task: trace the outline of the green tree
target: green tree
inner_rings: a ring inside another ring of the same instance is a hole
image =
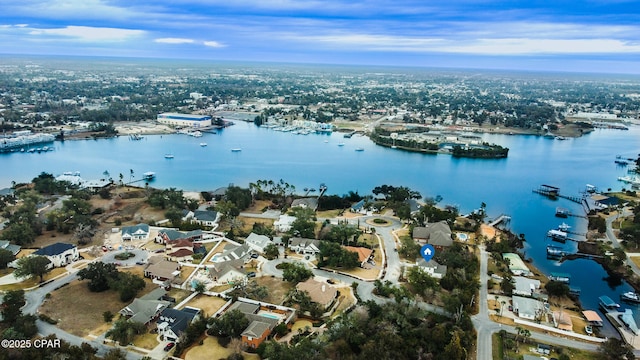
[[[281,266],[283,269],[283,279],[289,282],[296,284],[306,280],[313,276],[313,272],[309,269],[303,264],[299,262],[294,262],[292,263],[282,263]]]
[[[130,301],[135,298],[138,292],[144,288],[146,284],[143,278],[135,274],[127,272],[119,272],[117,278],[112,278],[109,282],[109,287],[119,292],[121,302],[126,302]]]
[[[119,342],[120,345],[125,346],[132,342],[136,335],[142,334],[147,330],[144,324],[137,322],[130,321],[125,318],[120,318],[115,322],[113,327],[108,331],[105,336]]]
[[[288,233],[294,236],[305,238],[315,238],[315,215],[313,210],[305,208],[296,207],[290,211],[291,215],[297,218],[291,223],[291,229]]]
[[[438,282],[426,272],[417,266],[414,266],[409,268],[407,276],[408,281],[412,286],[416,293],[424,295],[428,289],[434,289],[438,287]]]
[[[211,318],[208,322],[209,327],[208,334],[215,336],[226,336],[234,338],[239,338],[250,322],[240,310],[235,309],[227,312],[222,316],[218,318]]]
[[[325,266],[349,269],[357,267],[360,265],[359,257],[357,253],[348,250],[344,248],[337,243],[325,241],[322,241],[319,246],[318,262],[318,266],[322,267]]]
[[[5,269],[7,268],[7,264],[16,259],[15,258],[15,257],[11,251],[4,249],[0,249],[0,269]]]
[[[41,283],[45,274],[50,271],[50,261],[47,257],[43,256],[28,256],[18,259],[16,265],[16,269],[14,272],[14,276],[21,277],[30,276],[34,278],[39,277]]]
[[[343,223],[341,222],[336,225],[332,225],[329,231],[325,236],[325,240],[328,240],[340,243],[341,245],[345,245],[345,241],[348,245],[356,236],[360,234],[360,230],[356,227],[347,223]]]
[[[2,314],[2,321],[5,323],[13,324],[17,318],[21,313],[21,307],[25,305],[26,301],[25,300],[24,291],[20,289],[21,290],[9,290],[5,292],[0,313]]]
[[[565,284],[561,282],[552,280],[545,285],[545,289],[546,289],[549,296],[560,297],[565,297],[569,295],[570,291],[569,287]]]
[[[264,248],[264,255],[268,260],[272,260],[278,258],[280,253],[279,254],[279,249],[277,245],[271,243]]]
[[[601,344],[598,351],[598,358],[604,360],[630,360],[635,358],[633,351],[630,345],[623,341],[619,339],[615,338],[610,338]]]
[[[90,280],[88,284],[89,290],[93,292],[101,292],[109,289],[111,281],[119,279],[119,272],[114,264],[107,264],[99,261],[90,263],[89,265],[78,272],[78,277],[82,280],[86,279]]]
[[[165,213],[165,217],[171,222],[172,226],[177,227],[181,226],[182,215],[182,211],[174,207],[170,207],[172,208],[167,209]]]

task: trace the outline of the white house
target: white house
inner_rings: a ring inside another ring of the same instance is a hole
[[[539,301],[534,299],[517,296],[512,296],[513,311],[518,317],[529,320],[535,320],[536,316],[543,310],[543,303]]]
[[[264,235],[259,235],[252,232],[245,240],[245,244],[249,245],[251,249],[258,252],[263,253],[265,248],[269,245],[274,243],[268,237]]]
[[[37,250],[32,255],[46,256],[51,262],[52,267],[62,267],[67,265],[79,259],[79,256],[76,245],[64,243],[56,243]]]
[[[320,252],[319,245],[321,240],[308,239],[302,238],[291,238],[289,241],[288,248],[293,251],[299,254],[305,254],[316,255]]]
[[[282,232],[286,232],[290,230],[293,222],[296,220],[296,217],[284,214],[285,215],[280,215],[279,219],[274,222],[274,226],[277,231]]]
[[[158,333],[161,335],[164,340],[171,341],[177,341],[195,317],[199,315],[200,309],[192,308],[188,306],[181,310],[170,308],[165,308],[160,314],[157,324]]]
[[[148,240],[150,231],[149,225],[145,224],[138,224],[138,225],[123,227],[121,230],[121,236],[123,241],[140,240]]]
[[[239,279],[244,279],[246,275],[246,271],[244,269],[244,262],[241,258],[237,260],[232,260],[221,262],[216,263],[212,266],[207,266],[206,269],[208,273],[209,278],[211,278],[214,283],[219,284],[228,284],[233,282]]]
[[[220,214],[215,211],[205,210],[196,210],[194,211],[185,211],[184,216],[182,219],[184,221],[189,221],[193,223],[196,223],[200,225],[214,227],[217,223],[219,219]]]
[[[427,274],[434,278],[438,279],[442,279],[446,275],[447,269],[447,265],[442,265],[432,259],[428,261],[426,261],[422,258],[417,261],[417,265],[421,267]]]

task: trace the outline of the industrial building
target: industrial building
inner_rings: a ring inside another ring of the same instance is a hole
[[[157,114],[157,121],[162,124],[183,127],[190,127],[197,128],[211,126],[211,116],[207,115],[194,115],[190,114],[168,113]]]

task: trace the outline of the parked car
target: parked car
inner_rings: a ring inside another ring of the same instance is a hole
[[[108,250],[108,248],[107,247],[103,245],[102,247],[102,251],[107,252]]]
[[[175,345],[175,343],[174,342],[170,342],[164,347],[164,351],[168,351],[167,352],[171,350]]]
[[[253,253],[250,255],[252,256],[250,257],[255,259],[259,257],[259,254],[255,253]]]
[[[256,277],[256,273],[254,272],[250,272],[245,275],[249,278],[251,278]]]

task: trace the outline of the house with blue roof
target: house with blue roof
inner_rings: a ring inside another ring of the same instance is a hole
[[[150,228],[148,224],[140,224],[132,226],[122,227],[121,232],[121,236],[123,241],[141,240],[146,240],[149,238]]]
[[[31,254],[34,256],[43,256],[47,257],[50,261],[52,267],[62,267],[72,263],[79,259],[79,254],[76,245],[65,243],[59,242],[39,249]]]

